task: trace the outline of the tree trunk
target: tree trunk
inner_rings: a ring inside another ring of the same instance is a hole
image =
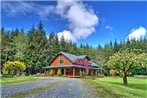
[[[125,74],[123,77],[123,84],[126,85],[128,84],[127,80],[127,76]]]

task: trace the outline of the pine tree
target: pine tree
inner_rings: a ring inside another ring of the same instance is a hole
[[[1,41],[0,39],[1,45],[1,69],[3,66],[3,64],[9,60],[10,52],[10,45],[9,32],[6,32],[4,28],[2,26],[1,31]]]

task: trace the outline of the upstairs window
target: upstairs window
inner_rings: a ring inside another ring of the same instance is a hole
[[[59,65],[60,65],[64,63],[64,61],[65,60],[61,59],[58,61]]]

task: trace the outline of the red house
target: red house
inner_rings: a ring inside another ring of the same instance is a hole
[[[88,75],[96,77],[103,76],[102,71],[103,73],[103,68],[98,65],[92,61],[91,61],[89,57],[85,55],[78,56],[70,54],[63,52],[59,52],[53,59],[50,63],[49,65],[50,66],[44,67],[44,73],[45,75],[49,75],[50,71],[53,70],[53,76],[57,76],[57,73],[58,69],[61,69],[62,75],[69,77],[81,77],[80,72],[86,72],[84,73],[88,72]]]

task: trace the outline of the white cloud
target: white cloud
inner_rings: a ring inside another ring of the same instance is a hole
[[[108,25],[107,25],[104,27],[108,30],[112,30],[112,27]]]
[[[57,3],[57,5],[42,5],[32,2],[21,2],[23,1],[17,2],[2,2],[2,11],[4,11],[8,13],[8,15],[17,16],[17,14],[22,14],[26,15],[29,13],[34,13],[39,16],[43,19],[47,19],[47,18],[50,14],[51,13],[57,14],[57,15],[61,16],[61,18],[65,19],[69,22],[69,26],[67,29],[69,30],[64,30],[57,33],[58,36],[59,34],[59,40],[63,34],[66,40],[70,40],[75,42],[76,41],[82,39],[84,39],[91,35],[95,30],[95,27],[98,23],[99,18],[98,18],[94,12],[90,7],[86,6],[79,0],[58,0]]]
[[[68,20],[69,24],[69,29],[71,29],[67,32],[70,32],[70,36],[71,35],[73,39],[70,40],[75,41],[82,39],[84,39],[91,35],[95,30],[95,26],[98,24],[98,20],[99,18],[95,15],[93,10],[89,8],[86,8],[82,2],[75,0],[58,0],[57,9],[57,13],[63,17],[64,18]],[[64,33],[64,29],[62,34],[60,31],[60,35],[61,35],[64,34],[65,40],[69,36],[65,34]],[[59,37],[60,38],[62,36],[59,36]]]
[[[12,16],[16,16],[21,14],[26,15],[29,13],[32,14],[30,13],[34,13],[42,18],[42,19],[47,17],[50,13],[54,11],[55,7],[51,5],[47,5],[43,6],[45,5],[40,5],[36,3],[30,2],[17,1],[9,2],[5,1],[7,2],[2,2],[2,11],[7,13],[7,15]]]
[[[64,35],[64,39],[66,39],[68,41],[74,41],[75,43],[76,40],[73,36],[71,32],[67,30],[63,30],[65,31],[59,32],[57,34],[60,39],[58,40],[62,40],[61,39]]]
[[[141,39],[140,38],[145,36],[147,32],[146,28],[145,28],[141,26],[140,27],[136,29],[132,29],[130,34],[129,34],[127,38],[129,38],[130,41],[133,37],[134,38],[137,40]]]

